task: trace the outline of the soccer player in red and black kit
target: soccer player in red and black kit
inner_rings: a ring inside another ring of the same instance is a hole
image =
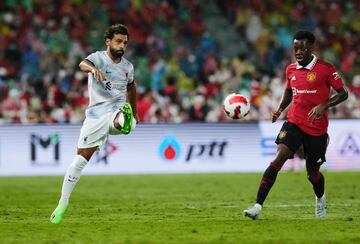
[[[326,204],[324,186],[324,176],[319,172],[320,167],[325,161],[325,155],[329,139],[327,132],[328,122],[328,108],[336,105],[347,99],[348,93],[344,86],[344,82],[332,65],[320,59],[313,54],[313,50],[315,39],[314,35],[310,32],[306,31],[298,31],[294,36],[293,41],[293,45],[296,62],[287,66],[286,71],[286,88],[277,110],[272,113],[272,122],[275,122],[292,101],[293,101],[287,116],[287,121],[285,121],[276,139],[277,149],[276,156],[265,171],[261,180],[257,195],[256,204],[252,207],[244,211],[244,215],[253,219],[258,219],[264,202],[268,194],[276,179],[278,173],[287,159],[291,158],[302,144],[305,154],[307,175],[315,193],[315,214],[317,218],[323,218],[326,214]],[[330,97],[330,91],[332,87],[337,93]]]

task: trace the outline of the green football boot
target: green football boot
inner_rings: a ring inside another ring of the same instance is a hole
[[[129,134],[131,132],[133,120],[133,113],[131,105],[129,103],[125,103],[122,109],[122,111],[124,118],[124,123],[121,129],[122,134]]]
[[[64,215],[67,209],[68,205],[59,204],[56,208],[51,215],[50,219],[51,223],[55,224],[59,224],[62,220],[64,217]]]

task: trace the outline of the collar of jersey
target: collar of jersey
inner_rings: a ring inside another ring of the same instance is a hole
[[[300,69],[302,68],[310,70],[312,70],[316,63],[318,59],[317,58],[313,53],[312,55],[313,59],[312,60],[308,65],[304,66],[302,66],[298,63],[297,62],[296,69]]]

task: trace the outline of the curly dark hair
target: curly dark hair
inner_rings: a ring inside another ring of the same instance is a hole
[[[117,34],[127,35],[129,39],[129,37],[128,30],[126,26],[122,24],[113,24],[115,25],[111,25],[105,32],[104,36],[104,40],[108,39],[112,39],[116,33]]]

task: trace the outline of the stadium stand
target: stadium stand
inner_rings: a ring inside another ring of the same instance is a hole
[[[360,23],[357,17],[360,7],[360,1],[282,1],[278,0],[264,1],[256,0],[252,1],[158,0],[147,1],[137,0],[130,1],[110,0],[93,1],[73,0],[58,1],[52,0],[3,0],[0,4],[0,124],[19,123],[27,124],[42,123],[80,123],[84,118],[84,111],[87,105],[87,76],[79,71],[77,65],[90,52],[103,48],[103,33],[108,24],[123,23],[128,26],[130,33],[130,45],[125,55],[135,64],[135,77],[138,83],[138,110],[141,121],[153,123],[160,122],[181,122],[194,121],[217,122],[226,120],[221,104],[225,95],[232,92],[239,92],[251,98],[252,108],[247,120],[258,120],[269,119],[271,110],[278,105],[284,86],[284,67],[291,62],[292,34],[299,28],[314,31],[318,39],[318,50],[321,57],[333,63],[344,77],[350,90],[350,96],[347,102],[330,111],[330,118],[360,118],[360,38]]]

